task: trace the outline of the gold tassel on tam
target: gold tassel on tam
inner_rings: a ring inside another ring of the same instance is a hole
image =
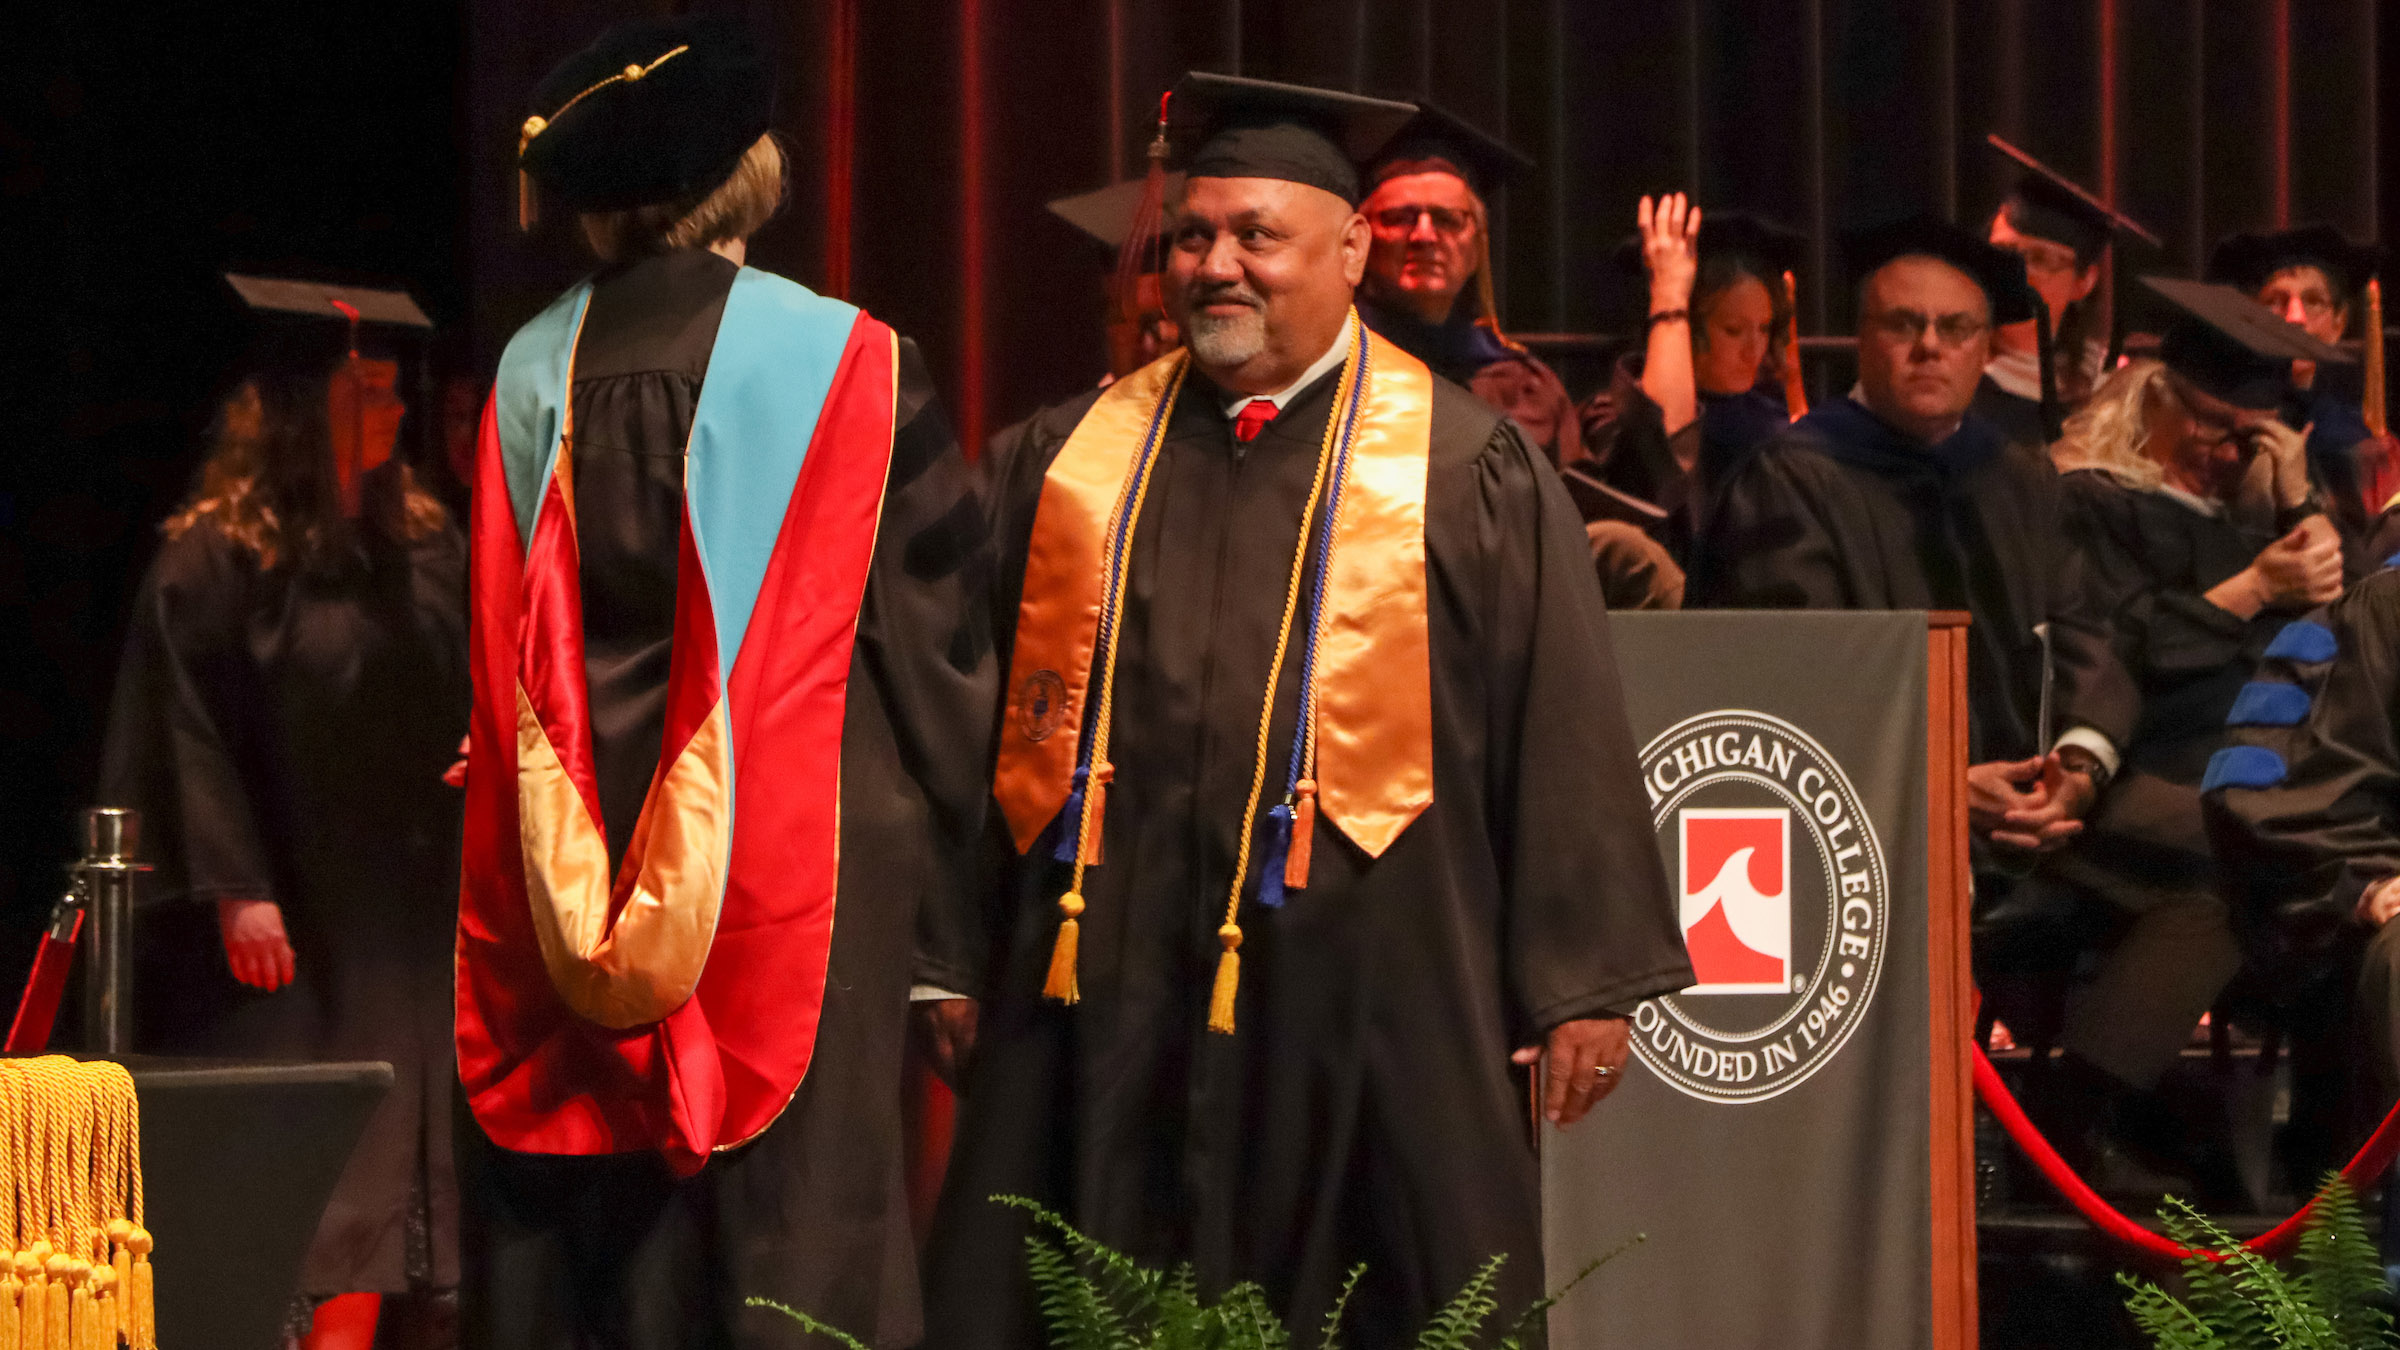
[[[1230,1034],[1235,1030],[1234,1012],[1239,983],[1241,930],[1237,924],[1228,921],[1217,931],[1222,950],[1213,983],[1208,1026],[1213,1033]]]
[[[1080,997],[1078,975],[1079,917],[1085,908],[1084,898],[1077,892],[1070,890],[1057,903],[1063,917],[1059,927],[1043,992],[1046,999],[1066,1004],[1078,1003]]]

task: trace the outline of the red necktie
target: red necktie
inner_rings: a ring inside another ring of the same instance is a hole
[[[1240,409],[1234,421],[1233,432],[1236,440],[1244,444],[1251,442],[1266,425],[1273,420],[1279,411],[1275,403],[1271,399],[1260,398],[1253,400]]]

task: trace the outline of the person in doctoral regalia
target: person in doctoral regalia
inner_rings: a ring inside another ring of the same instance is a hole
[[[450,515],[396,450],[403,413],[394,361],[332,344],[339,323],[285,318],[217,412],[212,449],[189,499],[170,519],[135,605],[105,742],[99,800],[141,811],[156,869],[142,922],[140,1046],[145,1051],[246,1059],[383,1060],[394,1066],[394,1086],[369,1120],[303,1261],[293,1323],[310,1347],[366,1347],[384,1320],[394,1336],[441,1336],[458,1281],[457,1199],[450,1154],[450,946],[455,924],[458,794],[442,781],[466,726],[464,546]]]
[[[994,794],[1007,831],[992,961],[963,992],[981,999],[953,1168],[928,1255],[930,1341],[953,1350],[1042,1344],[1024,1264],[1025,1217],[988,1197],[1025,1195],[1147,1264],[1190,1262],[1207,1290],[1255,1279],[1288,1325],[1315,1332],[1355,1263],[1366,1267],[1345,1333],[1362,1350],[1399,1346],[1490,1257],[1505,1255],[1496,1298],[1521,1309],[1543,1288],[1538,1181],[1520,1065],[1540,1067],[1547,1119],[1570,1124],[1622,1078],[1630,1008],[1691,978],[1651,833],[1583,531],[1553,471],[1512,424],[1358,321],[1350,303],[1371,243],[1355,168],[1409,109],[1324,91],[1192,74],[1171,98],[1172,141],[1187,172],[1167,281],[1187,350],[1041,416],[988,467],[1010,674]]]
[[[2204,1195],[2238,1190],[2223,1142],[2150,1095],[2241,964],[2202,815],[2198,790],[2229,713],[2273,637],[2293,615],[2336,598],[2344,585],[2341,544],[2309,479],[2301,433],[2277,418],[2292,361],[2309,347],[2256,322],[2257,307],[2236,292],[2168,283],[2188,313],[2167,332],[2158,360],[2140,359],[2106,378],[2051,451],[2061,473],[2065,528],[2088,562],[2092,590],[2144,700],[2117,779],[2080,837],[2052,858],[2035,884],[2053,887],[2068,902],[2064,938],[2048,955],[2067,993],[2056,1041],[2062,1050],[2045,1127],[2071,1156],[2097,1145],[2109,1131],[2196,1174]],[[2260,460],[2276,507],[2272,519],[2251,523],[2241,509],[2245,478]]]
[[[1663,511],[1653,532],[1677,562],[1689,568],[1707,484],[1723,482],[1750,454],[1783,431],[1792,419],[1785,391],[1784,362],[1798,357],[1785,348],[1792,303],[1784,280],[1798,269],[1805,239],[1740,211],[1709,214],[1678,192],[1637,204],[1638,234],[1617,252],[1619,267],[1645,275],[1649,292],[1646,346],[1618,361],[1605,400],[1607,411],[1586,429],[1600,480]]]
[[[2323,343],[2339,344],[2362,308],[2361,298],[2382,264],[2381,247],[2355,244],[2329,225],[2317,224],[2275,232],[2237,234],[2221,242],[2209,258],[2206,279],[2235,286]],[[2400,483],[2400,465],[2393,464],[2389,439],[2375,435],[2362,414],[2362,365],[2345,359],[2340,362],[2301,361],[2294,366],[2292,414],[2307,429],[2311,467],[2323,486],[2334,520],[2348,538],[2363,540]]]
[[[536,88],[519,155],[540,211],[570,213],[603,264],[512,337],[501,361],[478,462],[472,567],[474,708],[457,966],[467,1342],[504,1347],[784,1345],[796,1329],[749,1297],[779,1301],[879,1347],[918,1343],[918,1281],[903,1196],[899,1071],[910,987],[965,957],[995,691],[982,511],[914,345],[855,308],[744,264],[746,241],[780,205],[785,162],[770,127],[772,65],[730,22],[691,17],[623,24],[568,59]]]
[[[2135,720],[2139,696],[2111,647],[2107,617],[2088,594],[2081,558],[2063,531],[2057,476],[2040,451],[2014,445],[1969,408],[1988,356],[1992,324],[2020,321],[2032,311],[2018,257],[1930,216],[1919,215],[1848,234],[1842,243],[1861,296],[1858,391],[1816,409],[1752,458],[1717,495],[1702,539],[1691,604],[1716,606],[1968,611],[1968,790],[1980,913],[1990,913],[2036,857],[2071,838],[2112,773]]]
[[[2088,400],[2105,372],[2111,346],[2102,287],[2117,235],[2157,242],[2154,235],[2071,180],[2009,147],[2006,152],[2025,169],[1988,224],[1988,241],[2022,258],[2029,287],[2041,303],[2040,313],[1997,327],[1974,409],[2019,445],[2046,445],[2057,437],[2062,420]]]

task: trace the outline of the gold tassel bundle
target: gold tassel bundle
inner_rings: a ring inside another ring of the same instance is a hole
[[[131,1077],[120,1064],[45,1057],[0,1061],[0,1184],[8,1201],[0,1213],[7,1249],[0,1252],[0,1350],[157,1350],[150,1234],[144,1229],[139,1117]]]
[[[2361,416],[2371,432],[2378,436],[2388,435],[2384,324],[2382,300],[2379,279],[2369,277],[2365,287],[2366,325],[2364,339],[2364,393]]]

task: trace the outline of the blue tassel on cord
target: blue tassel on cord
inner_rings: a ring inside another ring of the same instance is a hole
[[[1258,897],[1259,903],[1269,908],[1281,909],[1286,899],[1285,874],[1293,827],[1293,809],[1287,802],[1272,808],[1269,814],[1270,827],[1268,847],[1264,855]]]
[[[1055,842],[1053,852],[1054,860],[1065,863],[1073,863],[1077,856],[1083,820],[1084,788],[1089,768],[1079,766],[1074,773],[1072,790],[1054,824]]]

